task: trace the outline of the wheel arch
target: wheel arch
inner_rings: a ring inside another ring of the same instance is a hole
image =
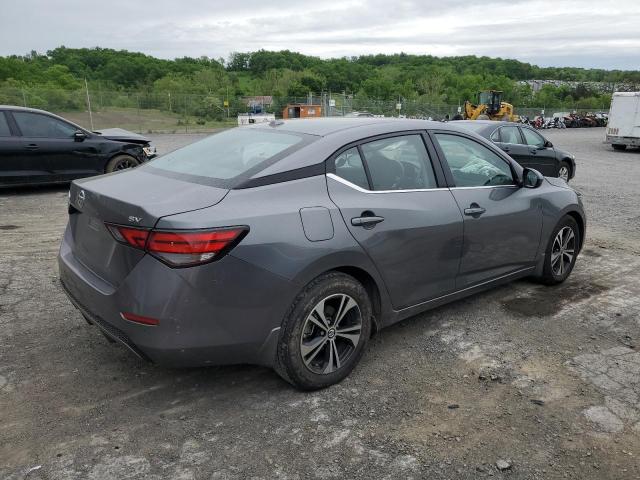
[[[344,273],[354,278],[363,285],[368,294],[371,301],[373,314],[373,323],[372,336],[375,335],[380,328],[380,321],[382,313],[382,300],[379,287],[375,279],[365,270],[359,267],[351,266],[341,266],[323,273],[327,273],[333,271]]]
[[[579,251],[581,250],[584,244],[585,236],[585,230],[586,228],[584,219],[579,212],[574,210],[571,210],[564,213],[573,218],[576,222],[578,226],[580,238]]]

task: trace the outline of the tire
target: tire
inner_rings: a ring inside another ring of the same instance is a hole
[[[624,151],[627,147],[627,145],[623,144],[613,144],[612,146],[614,150]]]
[[[107,164],[105,169],[105,173],[110,173],[131,168],[137,166],[141,163],[132,156],[123,154],[124,155],[118,155],[112,158]]]
[[[565,161],[561,161],[558,168],[558,177],[563,179],[568,183],[571,177],[571,167],[568,162]]]
[[[282,325],[275,366],[276,372],[284,379],[301,390],[316,390],[338,383],[348,376],[362,357],[371,334],[372,324],[372,310],[370,298],[362,285],[351,276],[338,272],[331,272],[320,276],[308,284],[296,298],[285,317]],[[324,312],[324,319],[317,313]],[[334,327],[336,319],[338,328]]]
[[[570,215],[565,215],[559,222],[554,229],[549,239],[545,253],[543,273],[540,279],[543,284],[550,285],[555,285],[564,282],[569,276],[573,269],[581,243],[580,232],[576,221]],[[559,251],[565,252],[560,254],[561,259],[557,260]],[[565,248],[560,248],[561,243],[565,243]],[[558,262],[562,262],[561,266]]]

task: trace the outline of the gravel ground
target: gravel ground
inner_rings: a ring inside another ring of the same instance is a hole
[[[551,131],[547,135],[557,146],[576,153],[578,170],[573,186],[583,192],[589,219],[587,244],[569,281],[552,289],[523,280],[418,316],[378,333],[354,374],[339,385],[314,393],[296,392],[268,369],[247,366],[170,370],[143,363],[118,346],[108,343],[67,301],[58,284],[55,256],[66,220],[66,188],[42,188],[0,192],[0,372],[0,479],[149,478],[195,479],[412,478],[615,479],[640,478],[640,274],[640,221],[636,204],[640,197],[640,151],[614,152],[602,143],[603,129]],[[162,153],[200,137],[193,135],[153,136]]]

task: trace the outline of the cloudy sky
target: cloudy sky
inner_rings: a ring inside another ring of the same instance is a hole
[[[327,2],[303,0],[226,0],[59,0],[0,0],[0,55],[23,54],[33,50],[41,52],[62,45],[69,47],[89,47],[98,46],[139,51],[163,58],[190,56],[228,57],[229,52],[263,49],[288,49],[322,57],[401,52],[442,56],[474,54],[517,59],[545,66],[568,66],[640,69],[640,5],[637,0],[568,0],[421,0],[344,0]]]

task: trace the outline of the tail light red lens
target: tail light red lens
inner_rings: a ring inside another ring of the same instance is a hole
[[[124,243],[136,248],[144,249],[150,232],[148,229],[133,228],[110,224],[106,224],[106,226],[117,241]]]
[[[105,224],[116,240],[133,247],[145,250],[170,266],[177,267],[191,266],[209,262],[219,258],[225,254],[241,241],[248,231],[248,227],[234,227],[206,230],[182,231],[158,231],[133,228],[110,224]]]

